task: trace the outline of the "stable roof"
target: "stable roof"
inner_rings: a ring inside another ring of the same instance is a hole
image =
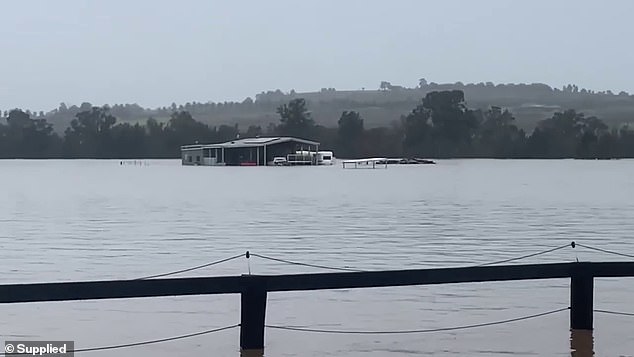
[[[260,147],[277,144],[288,142],[296,142],[309,145],[319,145],[318,142],[297,138],[291,137],[257,137],[253,138],[246,138],[233,140],[228,142],[212,144],[207,144],[185,145],[180,147],[183,150],[214,149],[215,148],[233,148],[256,147]]]

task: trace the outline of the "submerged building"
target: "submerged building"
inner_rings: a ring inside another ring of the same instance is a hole
[[[314,141],[291,137],[258,137],[238,139],[223,143],[186,145],[181,147],[182,165],[218,166],[261,166],[282,164],[287,165],[320,165],[323,161],[323,155],[319,155],[319,143]],[[332,153],[329,158],[332,159]]]

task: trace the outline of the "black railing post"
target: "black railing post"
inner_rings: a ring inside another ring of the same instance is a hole
[[[593,330],[593,292],[594,278],[588,266],[583,263],[578,263],[577,267],[574,268],[571,276],[570,325],[571,329],[589,330]]]
[[[241,293],[241,315],[240,338],[240,346],[242,350],[264,349],[265,314],[266,310],[267,293],[265,281],[261,278],[254,276],[244,275],[246,283],[244,289]]]

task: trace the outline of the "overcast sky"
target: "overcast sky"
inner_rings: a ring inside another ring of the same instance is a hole
[[[634,1],[554,1],[482,1],[362,0],[228,1],[180,0],[164,1],[82,0],[34,1],[23,0],[0,2],[0,109],[17,108],[48,111],[62,103],[77,104],[86,101],[96,104],[133,103],[153,107],[193,101],[239,101],[265,90],[312,91],[325,87],[344,89],[377,88],[382,80],[405,86],[416,86],[420,77],[436,82],[541,82],[556,86],[572,83],[590,89],[634,92],[634,23]]]

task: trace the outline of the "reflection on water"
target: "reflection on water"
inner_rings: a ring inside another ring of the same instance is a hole
[[[264,349],[252,349],[250,350],[241,350],[240,353],[240,357],[263,357],[264,355]]]
[[[571,357],[590,357],[594,356],[594,345],[593,330],[578,330],[572,329],[570,337]]]

